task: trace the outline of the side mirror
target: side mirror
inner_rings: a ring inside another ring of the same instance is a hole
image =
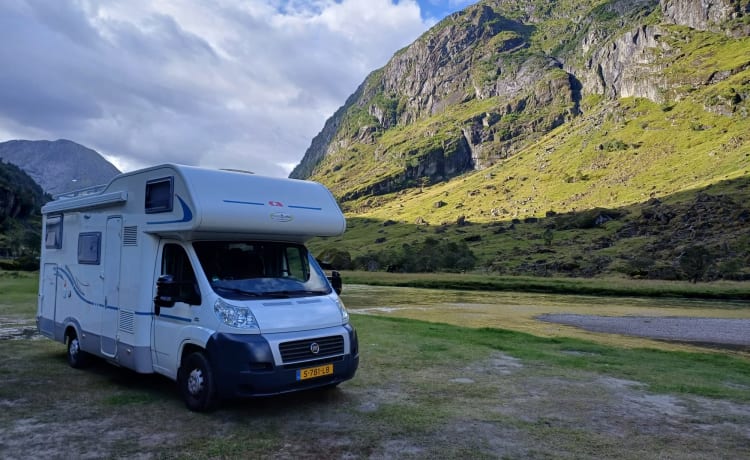
[[[179,288],[178,283],[174,282],[174,276],[166,274],[159,277],[156,283],[156,296],[154,299],[154,304],[158,307],[163,307],[168,308],[173,307],[176,301],[175,299],[179,294]]]
[[[328,278],[333,288],[338,295],[340,295],[342,291],[343,283],[341,276],[339,272],[334,270]]]

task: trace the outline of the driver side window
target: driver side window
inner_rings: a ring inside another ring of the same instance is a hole
[[[198,305],[202,302],[194,270],[186,252],[180,245],[174,244],[166,244],[163,249],[161,272],[162,275],[172,275],[177,288],[178,294],[174,301],[183,302],[192,305]]]

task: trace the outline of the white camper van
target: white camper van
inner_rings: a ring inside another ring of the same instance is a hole
[[[334,287],[340,288],[340,277],[329,280],[303,244],[312,237],[342,235],[346,221],[329,190],[315,182],[264,177],[248,173],[171,165],[162,165],[116,176],[108,185],[64,195],[42,207],[44,220],[37,322],[41,334],[67,344],[69,365],[82,368],[92,355],[140,373],[160,373],[176,381],[190,410],[208,410],[224,398],[262,396],[338,384],[353,377],[359,362],[357,334]]]

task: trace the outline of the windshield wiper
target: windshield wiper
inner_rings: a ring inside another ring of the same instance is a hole
[[[325,291],[303,290],[283,290],[281,291],[269,291],[261,293],[260,295],[265,296],[282,298],[286,298],[294,296],[317,295],[324,295],[328,293]]]
[[[248,291],[236,288],[226,287],[225,286],[213,285],[214,289],[219,289],[230,292],[248,296],[251,297],[257,297],[261,295],[266,295],[264,294],[260,294],[256,292]]]

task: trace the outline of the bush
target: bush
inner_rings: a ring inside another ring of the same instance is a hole
[[[375,267],[391,272],[410,272],[461,271],[470,270],[475,267],[477,259],[465,241],[457,242],[437,239],[433,237],[427,237],[423,241],[412,244],[404,244],[401,248],[372,252],[356,258],[353,262],[355,269],[371,270]]]
[[[702,279],[713,263],[714,257],[707,248],[701,245],[688,246],[678,257],[679,267],[687,279],[694,283]]]
[[[333,269],[342,270],[348,270],[353,268],[353,265],[350,253],[346,251],[335,248],[328,248],[319,253],[317,258],[321,261],[331,265]]]

